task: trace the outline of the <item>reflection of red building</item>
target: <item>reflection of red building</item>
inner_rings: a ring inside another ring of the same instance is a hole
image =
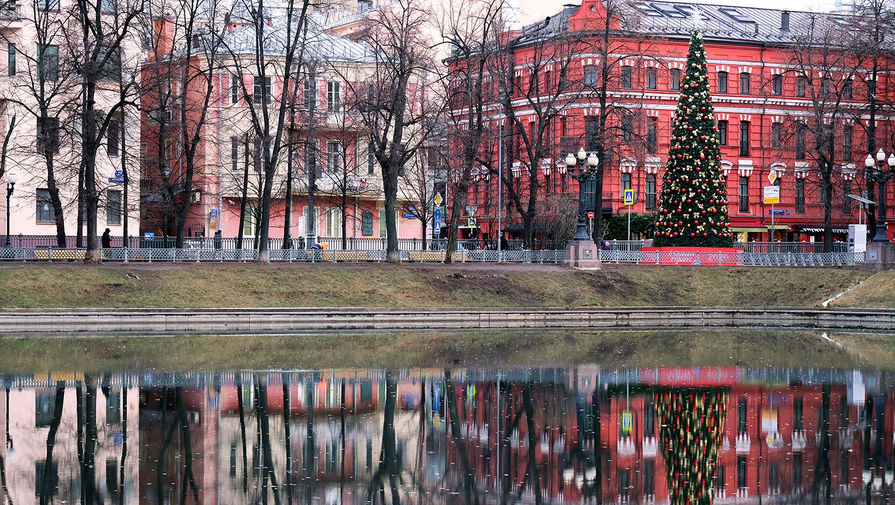
[[[540,474],[540,490],[546,499],[575,504],[595,492],[597,472],[591,461],[600,458],[600,491],[606,503],[668,503],[664,456],[657,440],[659,429],[652,387],[723,387],[729,392],[724,434],[717,471],[716,503],[757,502],[759,494],[769,504],[804,499],[816,479],[825,480],[822,446],[825,387],[793,384],[749,384],[740,369],[660,369],[640,371],[637,382],[616,384],[604,389],[596,410],[590,392],[567,391],[563,386],[532,384],[532,399],[535,448],[530,450],[521,384],[506,385],[498,406],[497,386],[492,382],[457,385],[457,407],[469,461],[481,488],[501,489],[500,474],[508,475],[514,492],[525,483],[524,493],[531,493],[531,478],[526,478],[528,458],[533,455]],[[861,398],[850,403],[846,384],[828,386],[829,442],[826,452],[833,498],[851,499],[863,492],[864,449],[860,421],[862,414]],[[891,466],[893,418],[891,394],[885,398],[881,453]],[[589,415],[599,412],[600,450],[594,452],[594,433],[588,431]],[[519,422],[509,439],[501,442],[502,453],[498,453],[498,417],[503,431],[508,423]],[[449,444],[449,458],[459,457],[457,444]],[[626,413],[630,415],[630,431],[624,429]]]

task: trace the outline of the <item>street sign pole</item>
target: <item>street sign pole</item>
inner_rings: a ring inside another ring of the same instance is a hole
[[[502,135],[502,118],[499,122],[498,149],[498,197],[497,220],[497,252],[498,262],[502,262],[502,245],[501,245],[503,234],[501,227],[502,189],[502,167],[503,159],[502,146],[503,142]]]
[[[629,204],[628,209],[627,230],[627,239],[630,243],[631,237],[631,207]]]

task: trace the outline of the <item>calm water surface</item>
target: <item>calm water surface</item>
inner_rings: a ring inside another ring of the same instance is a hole
[[[784,503],[891,503],[893,499],[893,426],[895,373],[863,370],[701,368],[611,369],[587,365],[564,368],[475,369],[345,370],[161,374],[157,373],[111,373],[92,375],[0,376],[5,444],[2,450],[0,504],[396,504],[629,503],[633,504]]]

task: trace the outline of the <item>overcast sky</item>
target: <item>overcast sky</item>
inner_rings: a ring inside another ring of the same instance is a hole
[[[790,0],[782,3],[778,0],[687,0],[680,3],[688,3],[743,6],[770,8],[779,8],[784,6],[790,10],[800,10],[821,12],[831,10],[835,4],[835,0]],[[564,4],[575,3],[580,5],[580,0],[515,0],[519,8],[519,20],[523,25],[528,24],[559,12]]]

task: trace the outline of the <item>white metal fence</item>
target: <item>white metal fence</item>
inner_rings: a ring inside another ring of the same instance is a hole
[[[814,267],[855,265],[864,261],[864,253],[838,252],[827,253],[815,252],[755,252],[747,250],[735,252],[644,251],[631,247],[602,249],[599,257],[603,263],[623,264],[687,265],[794,266]],[[115,247],[102,250],[104,262],[243,262],[256,261],[259,257],[256,249],[174,248],[132,248]],[[274,262],[383,262],[387,259],[385,250],[299,249],[271,249],[268,258]],[[507,250],[480,249],[455,251],[453,261],[459,263],[490,262],[523,263],[562,263],[566,256],[565,250]],[[34,248],[14,247],[0,247],[0,261],[51,262],[84,260],[86,249],[43,247]],[[401,250],[402,262],[444,263],[446,256],[444,250]]]

